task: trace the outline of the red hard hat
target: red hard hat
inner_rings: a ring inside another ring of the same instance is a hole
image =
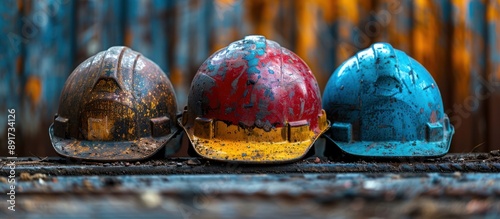
[[[322,109],[320,91],[316,80],[306,63],[295,54],[277,43],[266,39],[262,36],[248,36],[243,40],[233,42],[229,46],[218,51],[206,60],[199,69],[193,80],[188,98],[188,103],[181,122],[197,153],[204,157],[217,160],[265,163],[290,161],[298,159],[305,155],[318,136],[329,128],[326,115]]]

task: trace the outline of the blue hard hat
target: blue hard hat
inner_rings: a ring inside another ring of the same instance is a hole
[[[449,149],[454,129],[443,109],[443,104],[440,93],[435,81],[427,70],[418,62],[403,52],[393,48],[389,43],[375,43],[369,48],[361,51],[340,65],[329,79],[323,95],[323,106],[332,125],[325,137],[331,140],[344,152],[356,156],[393,158],[402,157],[437,157],[445,155]]]

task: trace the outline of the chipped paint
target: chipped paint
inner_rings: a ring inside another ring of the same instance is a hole
[[[183,114],[184,120],[183,125],[197,152],[203,156],[211,159],[250,162],[279,162],[296,160],[304,155],[314,142],[318,135],[325,131],[327,121],[320,118],[327,116],[322,112],[319,89],[316,80],[305,63],[297,56],[273,41],[267,40],[262,36],[249,36],[242,40],[234,42],[227,47],[218,51],[203,63],[192,83],[187,109]],[[201,122],[214,121],[207,123],[217,125],[196,125],[197,121]],[[197,128],[214,129],[214,131],[198,131]],[[296,121],[301,121],[300,125],[294,126]],[[271,68],[281,70],[270,72]],[[242,152],[248,155],[242,157]],[[292,139],[302,139],[296,141]]]
[[[386,43],[375,43],[369,48],[360,52],[348,60],[335,71],[327,84],[323,97],[323,106],[333,126],[325,136],[334,142],[345,152],[353,155],[371,157],[382,157],[441,156],[445,155],[449,149],[453,128],[442,108],[442,101],[439,91],[432,77],[423,66],[400,50],[393,49],[391,45]],[[410,73],[417,76],[411,78]],[[436,89],[428,89],[428,87],[436,87]],[[418,147],[412,147],[413,143]],[[341,85],[345,89],[340,89]],[[441,128],[441,132],[436,131]]]

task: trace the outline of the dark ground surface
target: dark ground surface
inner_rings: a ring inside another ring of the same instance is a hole
[[[325,158],[321,159],[314,157],[293,164],[273,165],[245,165],[221,163],[195,158],[106,163],[82,162],[60,158],[25,158],[16,160],[16,212],[9,212],[6,194],[0,204],[0,218],[77,218],[81,217],[102,218],[132,217],[187,218],[378,218],[500,218],[500,152],[494,152],[479,154],[451,154],[439,159],[421,160],[395,160],[377,161],[345,160],[334,162]],[[9,176],[9,160],[3,157],[0,163],[2,176]],[[1,177],[0,189],[5,195],[9,190],[8,177]]]

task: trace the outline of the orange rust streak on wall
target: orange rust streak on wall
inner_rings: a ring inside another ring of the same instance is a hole
[[[463,103],[465,99],[469,94],[470,73],[467,71],[470,67],[470,58],[466,48],[466,28],[465,24],[466,2],[462,0],[453,0],[454,9],[459,11],[454,11],[453,20],[454,25],[451,54],[453,85],[454,93],[451,101],[456,104]],[[472,120],[463,118],[467,115],[454,110],[450,113],[451,121],[455,127],[457,139],[460,138],[460,145],[457,145],[451,148],[452,151],[459,152],[468,152],[466,148],[472,145],[472,136],[470,135],[472,123]],[[469,118],[471,114],[466,112],[468,116]]]
[[[491,50],[488,53],[494,55],[489,57],[488,65],[489,71],[486,76],[491,80],[489,81],[500,82],[500,44],[499,40],[500,34],[500,0],[490,0],[487,9],[487,24],[490,32],[494,32],[490,36],[496,41],[496,45],[490,45],[487,49]]]
[[[33,105],[38,105],[38,104],[40,101],[41,97],[42,87],[41,82],[39,78],[35,76],[30,76],[27,81],[24,90],[25,94],[29,97],[30,100]]]
[[[391,0],[378,0],[376,3],[375,10],[370,14],[373,18],[368,27],[374,29],[372,34],[376,41],[390,42],[393,47],[402,50],[411,55],[412,36],[411,35],[411,19],[412,5],[417,3],[404,0],[399,1]]]
[[[210,49],[210,54],[211,54],[226,46],[231,42],[237,40],[240,34],[236,26],[233,25],[229,28],[223,25],[218,24],[220,23],[224,23],[225,20],[230,19],[236,19],[231,17],[225,16],[228,11],[232,12],[237,4],[235,0],[215,0],[214,3],[215,10],[214,21],[217,25],[215,25],[213,33],[215,37],[214,36],[213,43]]]
[[[317,22],[316,17],[318,13],[318,9],[317,5],[310,1],[296,1],[297,15],[297,22],[299,29],[297,36],[296,51],[299,56],[308,64],[311,69],[313,73],[317,74],[316,72],[318,71],[317,64],[314,59],[314,52],[316,48],[316,34]]]
[[[335,1],[334,4],[336,18],[337,30],[336,28],[337,35],[338,45],[336,49],[336,59],[334,64],[335,68],[353,55],[358,51],[365,48],[361,48],[359,47],[369,46],[370,40],[366,35],[363,30],[363,28],[359,28],[359,24],[360,16],[358,6],[362,3],[357,0],[343,0],[339,1]],[[358,37],[354,40],[353,31],[356,27],[358,32]]]
[[[245,1],[244,5],[248,10],[246,16],[248,21],[249,21],[252,28],[252,34],[263,35],[272,40],[275,35],[275,31],[276,27],[274,26],[276,18],[277,12],[280,6],[278,1],[260,0],[254,0],[252,1]]]
[[[443,64],[450,61],[447,55],[449,48],[449,38],[448,25],[441,14],[443,5],[439,6],[433,0],[419,0],[414,2],[414,19],[413,23],[414,25],[412,33],[413,37],[413,50],[412,52],[413,58],[420,62],[430,73],[431,73],[440,89],[444,104],[444,110],[451,109],[452,105],[449,98],[450,95],[448,91],[450,84],[450,72],[447,64]]]
[[[451,116],[451,122],[455,125],[456,135],[456,147],[452,148],[452,152],[471,152],[475,145],[480,145],[486,141],[485,132],[485,121],[484,100],[479,97],[481,89],[480,81],[484,76],[484,68],[482,63],[484,58],[484,44],[483,39],[485,33],[477,32],[482,29],[479,25],[484,25],[484,12],[481,12],[481,7],[477,4],[484,4],[480,1],[472,0],[457,0],[453,2],[453,29],[454,27],[451,49],[452,70],[453,86],[454,93],[452,99],[454,104],[450,114]]]

